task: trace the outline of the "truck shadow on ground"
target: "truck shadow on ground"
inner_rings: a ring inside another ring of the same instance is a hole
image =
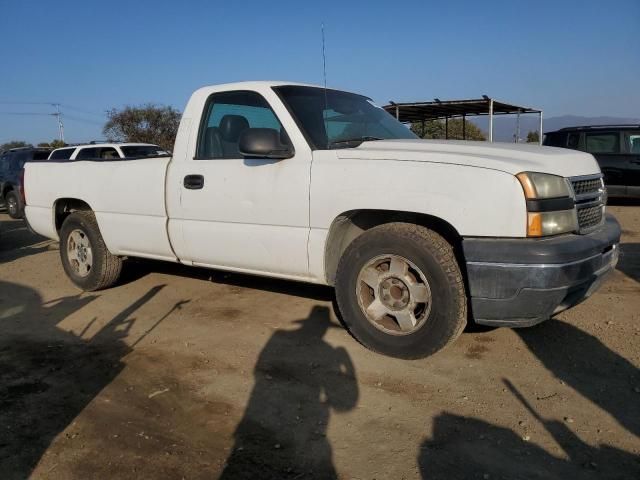
[[[125,285],[136,281],[150,274],[155,273],[210,281],[214,283],[279,293],[321,301],[332,301],[334,296],[332,287],[258,276],[197,267],[193,267],[175,263],[143,259],[129,259],[124,264],[122,275],[119,281],[119,285]]]
[[[272,480],[290,478],[337,478],[326,430],[332,411],[343,412],[356,408],[359,392],[354,365],[345,349],[331,346],[323,338],[328,328],[341,328],[331,321],[328,307],[314,307],[308,318],[296,322],[300,326],[295,330],[279,330],[273,334],[261,352],[254,370],[255,382],[246,410],[234,433],[235,444],[219,479],[259,479]]]
[[[640,478],[640,456],[603,444],[592,446],[583,441],[562,421],[543,418],[510,381],[502,380],[523,407],[521,417],[526,417],[526,410],[545,428],[561,448],[566,458],[549,453],[521,433],[477,419],[444,412],[434,419],[432,435],[421,445],[418,462],[423,479],[480,478],[530,478],[560,479],[573,478],[602,479]],[[639,370],[630,362],[611,350],[595,337],[563,321],[553,320],[531,328],[515,330],[530,350],[552,374],[613,417],[634,437],[640,436],[640,404],[634,390],[640,383]]]
[[[49,250],[51,242],[44,237],[31,233],[24,222],[20,220],[0,220],[0,263],[10,262],[17,259]]]
[[[570,324],[559,320],[552,320],[537,326],[516,331],[529,349],[549,371],[576,391],[612,416],[627,430],[636,437],[640,437],[640,402],[635,391],[640,385],[640,370],[629,361],[610,349],[597,338]]]
[[[613,197],[609,197],[607,201],[607,206],[629,206],[633,207],[636,206],[640,206],[640,198]]]
[[[640,283],[640,243],[620,243],[620,255],[617,269],[622,272],[630,278]]]
[[[443,412],[433,420],[433,435],[421,445],[418,461],[422,479],[437,480],[491,478],[563,480],[570,479],[635,479],[640,473],[639,457],[608,445],[592,446],[584,442],[562,422],[553,420],[541,420],[545,428],[560,446],[567,459],[553,455],[530,440],[524,440],[522,435],[510,429],[492,424],[479,419]]]
[[[163,289],[162,285],[153,288],[110,320],[89,340],[60,328],[59,323],[96,299],[93,295],[70,296],[46,302],[32,289],[0,280],[0,426],[0,467],[5,479],[27,479],[54,438],[69,426],[77,416],[125,367],[121,359],[132,350],[124,341],[134,321],[129,316]]]

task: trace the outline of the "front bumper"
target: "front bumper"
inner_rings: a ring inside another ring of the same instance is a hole
[[[477,324],[518,327],[530,326],[541,322],[562,311],[583,301],[599,288],[603,280],[615,267],[619,255],[620,226],[613,216],[607,215],[601,227],[586,235],[567,235],[542,239],[511,239],[465,238],[463,242],[472,314]]]

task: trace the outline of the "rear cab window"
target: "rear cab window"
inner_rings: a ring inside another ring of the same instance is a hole
[[[620,146],[620,137],[619,132],[585,132],[585,149],[588,153],[611,154],[621,153]]]
[[[62,148],[64,149],[59,149],[52,152],[49,158],[51,160],[66,160],[70,159],[72,155],[75,150],[75,148]]]

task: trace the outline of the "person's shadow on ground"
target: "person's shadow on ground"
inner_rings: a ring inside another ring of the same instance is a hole
[[[254,370],[255,384],[243,417],[234,433],[235,443],[220,478],[225,480],[236,479],[262,479],[310,478],[319,479],[338,478],[333,462],[331,446],[326,436],[327,426],[332,411],[344,412],[356,407],[359,394],[353,363],[345,349],[329,345],[323,338],[329,328],[342,328],[330,320],[329,308],[314,307],[309,317],[299,321],[300,327],[295,330],[277,330],[262,350]]]
[[[30,288],[0,280],[0,473],[2,479],[25,479],[31,476],[34,469],[56,436],[65,430],[91,401],[120,374],[125,365],[122,359],[132,350],[125,340],[134,321],[130,316],[155,296],[165,285],[155,286],[107,322],[88,340],[82,336],[96,319],[90,320],[80,335],[61,329],[59,324],[97,298],[93,295],[75,295],[44,302],[38,293]],[[173,310],[157,321],[162,321]]]

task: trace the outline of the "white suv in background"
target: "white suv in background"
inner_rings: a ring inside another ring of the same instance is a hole
[[[164,156],[170,154],[157,145],[144,143],[101,143],[97,144],[92,144],[71,146],[59,148],[51,152],[47,160],[116,160],[126,158],[139,158]]]

